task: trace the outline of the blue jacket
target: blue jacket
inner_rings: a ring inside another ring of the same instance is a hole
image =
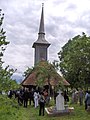
[[[88,93],[85,99],[87,105],[90,105],[90,94]]]

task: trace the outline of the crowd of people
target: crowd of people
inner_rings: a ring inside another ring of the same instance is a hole
[[[81,105],[85,104],[85,110],[90,110],[90,91],[88,91],[84,92],[81,88],[78,92],[78,90],[73,90],[72,95],[72,101],[70,102],[75,103],[77,104],[78,103]]]
[[[8,96],[11,100],[12,96],[15,96],[16,100],[17,98],[18,104],[19,105],[21,106],[22,104],[26,109],[29,103],[29,105],[33,105],[36,109],[39,105],[39,114],[40,116],[42,112],[43,117],[44,115],[45,104],[48,104],[49,102],[49,97],[48,92],[45,88],[43,91],[36,90],[35,88],[35,90],[33,89],[29,90],[28,88],[20,88],[22,89],[11,91],[13,90],[9,90],[8,92]]]
[[[77,103],[79,102],[80,105],[83,105],[83,102],[85,94],[83,90],[82,89],[78,90],[75,90],[75,88],[72,92],[72,101],[70,102],[78,104]]]
[[[49,97],[48,92],[45,88],[43,91],[40,91],[36,89],[34,90],[35,89],[30,89],[30,90],[27,88],[21,88],[21,89],[13,91],[11,89],[8,93],[8,97],[11,99],[14,94],[15,98],[17,98],[18,104],[21,105],[23,105],[26,109],[29,103],[29,105],[30,105],[34,104],[33,105],[36,109],[39,105],[39,114],[40,116],[42,112],[43,117],[44,115],[45,104],[49,104],[50,100],[50,95]],[[90,109],[90,91],[86,91],[86,95],[85,92],[81,89],[78,90],[78,91],[74,89],[72,92],[71,101],[72,104],[76,103],[74,104],[80,103],[78,104],[83,105],[85,102],[85,110],[86,110]],[[68,101],[69,103],[69,97],[66,91],[63,92],[63,94],[65,103],[66,105]],[[53,94],[55,95],[54,98],[55,99],[58,94]]]

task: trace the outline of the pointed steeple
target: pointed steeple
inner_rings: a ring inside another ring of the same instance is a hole
[[[42,3],[42,9],[41,16],[39,29],[38,38],[36,42],[34,42],[32,47],[35,48],[36,45],[39,44],[44,44],[48,46],[51,44],[47,42],[49,41],[47,41],[46,42],[45,37],[44,24],[44,3]]]
[[[34,42],[32,47],[35,48],[35,53],[34,64],[35,64],[43,59],[47,61],[48,49],[48,48],[50,45],[51,44],[47,41],[46,41],[45,37],[44,24],[44,4],[42,4],[42,9],[40,23],[38,37],[38,39]]]
[[[42,3],[42,10],[41,17],[39,30],[39,34],[45,34],[44,31],[44,3]]]

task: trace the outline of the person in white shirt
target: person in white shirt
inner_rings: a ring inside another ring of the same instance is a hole
[[[38,105],[39,95],[38,91],[35,91],[34,94],[34,98],[35,108],[37,108],[39,104]]]

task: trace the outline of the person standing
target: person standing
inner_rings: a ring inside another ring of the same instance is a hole
[[[8,96],[11,100],[13,94],[12,90],[9,90],[8,92]]]
[[[45,106],[45,99],[42,91],[39,97],[39,115],[40,117],[42,112],[43,116],[44,116]]]
[[[86,107],[88,111],[90,108],[90,91],[88,91],[88,93],[85,98],[85,102],[87,106],[88,107]]]
[[[69,103],[69,98],[66,91],[64,91],[64,100],[66,105],[67,103],[68,101]]]
[[[75,90],[73,90],[72,93],[72,99],[71,103],[74,104],[75,102]]]
[[[86,91],[85,98],[85,111],[87,108],[87,103],[86,99],[88,94],[88,91]]]
[[[34,94],[34,103],[36,109],[38,106],[39,95],[38,91],[35,91]]]
[[[28,101],[29,96],[27,88],[26,88],[23,95],[24,103],[24,107],[28,108],[27,107]]]
[[[83,105],[83,101],[84,93],[82,89],[80,89],[78,93],[79,101],[80,105]]]
[[[31,106],[31,100],[33,103],[34,106],[34,92],[32,88],[30,91],[29,89],[29,103]]]

